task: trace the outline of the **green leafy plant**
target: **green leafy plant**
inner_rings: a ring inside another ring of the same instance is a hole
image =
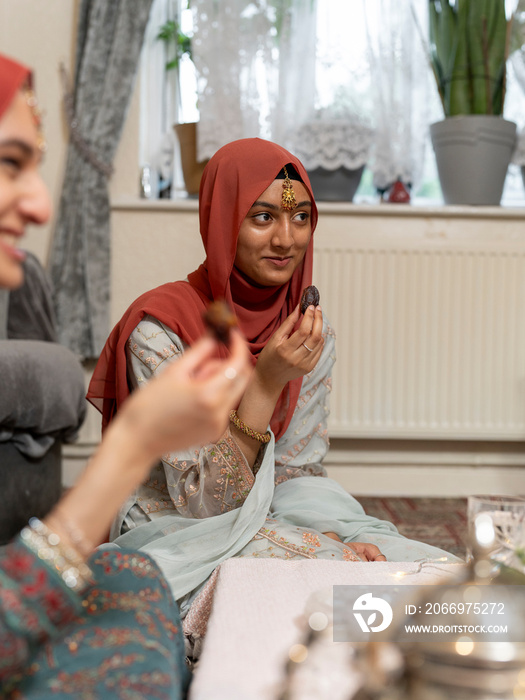
[[[191,37],[183,33],[178,22],[174,20],[168,20],[165,24],[160,27],[157,39],[163,41],[166,46],[167,54],[169,57],[165,65],[166,70],[177,69],[181,59],[186,54],[191,60],[192,56]]]
[[[429,15],[430,58],[445,116],[472,114],[503,115],[506,81],[506,63],[508,55],[512,18],[506,19],[505,0],[429,0]]]

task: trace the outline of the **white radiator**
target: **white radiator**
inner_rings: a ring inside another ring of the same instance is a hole
[[[333,437],[425,438],[495,440],[523,440],[525,436],[525,242],[525,224],[521,236],[490,237],[481,241],[474,234],[454,243],[418,235],[393,244],[383,232],[365,241],[337,235],[326,241],[317,233],[314,282],[321,289],[321,303],[337,334],[337,361],[334,372],[331,405],[330,432]]]

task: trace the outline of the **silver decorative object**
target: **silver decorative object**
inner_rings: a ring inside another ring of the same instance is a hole
[[[404,612],[396,624],[373,636],[373,641],[333,643],[334,613],[331,591],[320,591],[310,599],[304,614],[306,628],[303,640],[290,649],[284,680],[277,699],[284,700],[513,700],[525,697],[525,576],[521,571],[491,557],[497,537],[495,525],[487,513],[481,513],[474,521],[469,542],[472,559],[452,581],[449,577],[438,585],[420,586],[409,602],[399,599],[397,603]],[[405,624],[428,625],[430,616],[432,625],[441,626],[446,633],[418,637],[406,635]],[[500,602],[487,614],[482,607],[465,602],[490,600],[492,595]],[[499,623],[501,634],[479,634],[476,630]],[[433,562],[422,562],[417,570],[433,566]],[[498,616],[499,608],[504,609],[504,616]],[[425,614],[431,605],[433,615]]]
[[[146,199],[151,199],[153,196],[152,175],[152,171],[149,165],[146,164],[142,167],[140,175],[140,197]]]
[[[469,595],[474,600],[483,600],[485,586],[490,586],[505,612],[505,619],[512,621],[511,629],[497,637],[465,634],[461,632],[446,635],[445,641],[422,641],[400,644],[396,643],[396,630],[390,631],[383,641],[368,644],[363,650],[361,661],[365,681],[359,692],[359,699],[402,700],[512,700],[525,696],[525,609],[522,596],[515,587],[525,585],[525,576],[520,572],[490,558],[496,538],[495,528],[489,515],[481,514],[476,519],[470,535],[470,547],[474,557],[465,571],[463,580],[455,581],[453,587],[429,586],[429,592],[415,602],[418,612],[409,621],[414,624],[428,624],[428,616],[421,613],[430,605],[441,612],[445,594],[448,607],[455,604],[453,617],[442,612],[432,617],[433,625],[450,628],[451,623],[464,629],[478,629],[501,621],[496,614],[482,616],[480,607],[465,605],[465,596]],[[396,668],[386,668],[384,658],[391,658],[395,652],[400,660]],[[522,641],[515,641],[517,631]],[[457,613],[458,608],[465,611],[461,614]]]

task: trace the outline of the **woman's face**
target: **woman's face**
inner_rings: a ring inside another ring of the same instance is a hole
[[[299,181],[292,181],[297,205],[291,212],[282,208],[281,203],[283,188],[283,179],[277,179],[264,191],[253,205],[240,227],[235,260],[234,265],[254,282],[262,286],[280,286],[286,283],[303,260],[311,237],[311,200],[306,187]]]
[[[51,210],[48,192],[40,176],[39,169],[42,154],[39,145],[39,134],[31,111],[22,92],[18,92],[6,111],[0,119],[0,287],[13,289],[21,285],[23,278],[22,261],[26,255],[17,247],[28,223],[42,224],[48,220]]]

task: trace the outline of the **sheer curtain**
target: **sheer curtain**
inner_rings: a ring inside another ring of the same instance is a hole
[[[255,135],[274,140],[298,155],[308,169],[358,168],[366,164],[374,177],[366,179],[367,192],[373,192],[372,182],[381,191],[399,178],[412,185],[412,195],[430,196],[435,201],[441,197],[428,126],[444,117],[428,58],[428,0],[231,0],[190,0],[193,23],[193,57],[198,76],[198,160],[206,160],[227,141]],[[523,109],[522,93],[515,79],[516,88],[506,101],[506,113],[521,126]],[[195,106],[193,93],[188,101]]]
[[[308,110],[303,112],[301,120],[292,123],[287,142],[291,150],[299,156],[307,169],[335,170],[341,166],[353,171],[366,164],[369,158],[373,135],[373,107],[370,97],[370,78],[367,64],[364,14],[359,0],[350,3],[346,0],[318,0],[314,41],[308,49],[310,55],[309,76],[302,75],[313,88]]]
[[[194,19],[193,57],[199,77],[199,96],[198,159],[209,158],[222,144],[237,138],[257,135],[281,143],[302,158],[308,168],[322,167],[332,169],[342,165],[353,169],[370,162],[376,187],[386,187],[400,177],[406,183],[417,184],[421,179],[427,137],[430,71],[422,39],[418,33],[410,2],[399,3],[392,0],[235,0],[221,4],[214,0],[195,0],[192,4]],[[426,31],[426,3],[419,1],[416,8],[421,26]]]
[[[200,114],[198,133],[198,161],[208,158],[224,144],[238,138],[259,136],[286,145],[295,126],[303,121],[313,109],[315,92],[312,78],[315,68],[316,0],[282,0],[278,2],[267,0],[232,0],[226,4],[215,0],[194,0],[191,5],[194,15],[193,59],[198,73],[198,103]]]
[[[370,78],[370,95],[373,106],[373,121],[375,133],[372,161],[369,165],[373,172],[375,186],[382,191],[399,178],[406,184],[410,183],[415,189],[421,182],[425,157],[425,151],[428,146],[428,126],[431,120],[443,118],[428,60],[427,45],[428,3],[407,1],[402,3],[391,0],[362,0],[367,42],[367,60]]]
[[[525,43],[522,47],[515,51],[510,55],[508,63],[507,80],[504,116],[516,122],[519,130],[518,143],[513,158],[513,163],[521,167],[525,166],[525,123],[523,109],[525,102],[524,98],[525,94]]]

